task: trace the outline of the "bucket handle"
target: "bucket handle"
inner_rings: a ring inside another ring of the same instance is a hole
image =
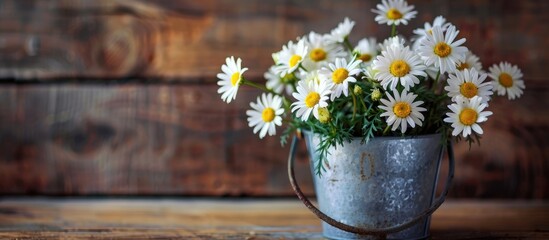
[[[319,218],[332,226],[348,232],[363,235],[384,235],[401,231],[411,226],[421,220],[422,218],[431,214],[439,208],[445,200],[454,176],[454,154],[452,145],[449,140],[447,144],[447,149],[449,161],[449,170],[444,190],[439,198],[434,203],[431,207],[425,210],[415,217],[412,218],[403,223],[394,226],[383,228],[360,228],[342,223],[332,218],[325,214],[312,204],[308,198],[302,192],[295,178],[294,169],[294,162],[296,147],[299,137],[294,136],[291,144],[288,162],[288,173],[290,182],[294,191],[298,197],[311,212],[312,212]]]

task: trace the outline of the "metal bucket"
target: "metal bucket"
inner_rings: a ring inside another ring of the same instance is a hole
[[[298,197],[322,220],[323,236],[333,239],[376,239],[380,238],[397,239],[423,239],[429,237],[430,215],[443,203],[453,176],[453,154],[450,143],[448,147],[450,167],[445,189],[441,197],[435,201],[436,184],[443,151],[440,133],[411,138],[389,137],[376,137],[364,145],[359,138],[329,151],[328,160],[329,165],[320,177],[313,172],[314,183],[319,210],[304,196],[295,180],[293,170],[293,157],[297,141],[295,137],[291,147],[288,167],[290,180]],[[316,134],[304,133],[312,169],[318,158],[316,147],[321,140]]]

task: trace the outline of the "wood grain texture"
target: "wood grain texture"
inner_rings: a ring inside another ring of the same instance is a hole
[[[199,195],[289,195],[291,190],[285,171],[288,149],[280,147],[279,138],[273,137],[260,142],[248,127],[244,112],[258,93],[254,90],[241,89],[237,103],[228,105],[222,102],[215,92],[218,86],[144,85],[59,85],[3,85],[0,90],[0,192],[4,194],[52,194],[56,195],[107,194],[176,194]],[[308,173],[307,159],[303,149],[298,161],[298,171]],[[302,181],[308,183],[307,190],[311,192],[311,177],[304,177]]]
[[[36,79],[40,80],[70,77],[115,78],[136,76],[158,80],[205,82],[214,82],[216,73],[226,57],[233,55],[242,57],[249,68],[248,76],[260,78],[272,63],[270,53],[279,51],[282,45],[311,31],[327,33],[347,16],[356,21],[355,32],[350,36],[353,43],[364,37],[386,38],[391,28],[376,24],[371,8],[375,8],[376,1],[311,1],[290,2],[283,0],[264,1],[258,0],[233,1],[229,0],[210,0],[196,1],[190,0],[166,1],[122,0],[74,1],[0,0],[0,78],[13,78],[20,80]],[[412,2],[420,14],[407,26],[399,26],[398,31],[406,36],[411,36],[412,30],[439,15],[443,15],[461,30],[460,36],[467,38],[466,46],[480,57],[486,68],[496,62],[507,60],[521,67],[527,79],[547,80],[544,68],[548,63],[547,54],[543,50],[549,42],[546,13],[549,9],[549,2],[532,0],[526,1],[436,1],[422,0]]]
[[[46,239],[62,238],[81,239],[91,238],[98,239],[127,238],[136,239],[164,239],[168,238],[201,239],[322,239],[320,221],[297,200],[252,200],[155,199],[28,199],[5,199],[0,202],[0,238]],[[433,215],[431,226],[432,239],[546,239],[549,235],[549,206],[547,202],[531,202],[525,201],[509,202],[451,201],[446,203]]]
[[[255,196],[293,196],[286,174],[287,147],[280,147],[279,137],[268,137],[260,141],[247,125],[245,111],[259,92],[242,87],[235,103],[227,104],[220,100],[215,85],[133,84],[104,85],[98,84],[8,85],[0,86],[0,194],[100,195],[109,194],[138,194],[155,195],[159,194]],[[485,132],[481,146],[473,145],[471,149],[464,142],[456,145],[456,174],[450,196],[464,198],[549,198],[548,132],[549,112],[533,110],[549,106],[548,89],[540,86],[528,90],[527,94],[517,101],[498,99],[489,105],[494,114],[483,127]],[[303,144],[301,144],[296,166],[300,181],[308,194],[313,192],[307,157]]]

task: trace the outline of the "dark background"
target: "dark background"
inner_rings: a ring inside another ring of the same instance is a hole
[[[226,105],[217,94],[216,76],[226,56],[234,55],[243,58],[244,65],[251,68],[246,77],[262,82],[262,75],[271,64],[271,53],[280,50],[282,45],[313,30],[320,33],[328,32],[347,16],[357,22],[350,40],[354,44],[363,37],[386,38],[391,28],[376,24],[371,10],[377,1],[329,1],[247,0],[243,1],[185,0],[72,1],[0,0],[0,195],[165,195],[198,196],[293,196],[286,174],[287,147],[280,147],[278,136],[260,141],[247,126],[245,111],[259,93],[249,88],[241,87],[236,102]],[[468,149],[466,142],[456,145],[457,170],[450,196],[457,198],[504,198],[549,199],[549,193],[549,85],[547,81],[549,1],[480,1],[474,0],[448,1],[409,1],[420,13],[409,25],[397,29],[406,36],[411,36],[412,30],[442,14],[461,31],[459,36],[467,38],[466,46],[481,58],[485,70],[494,63],[505,60],[521,66],[527,86],[523,98],[513,101],[498,97],[488,108],[495,113],[483,127],[485,131],[481,145]],[[307,193],[313,193],[306,155],[303,147],[298,154],[297,171]]]

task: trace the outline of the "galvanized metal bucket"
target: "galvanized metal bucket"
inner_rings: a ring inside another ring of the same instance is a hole
[[[329,151],[327,169],[320,177],[313,173],[315,188],[319,209],[314,206],[301,191],[295,179],[293,168],[295,150],[298,138],[294,137],[291,147],[288,165],[289,177],[295,192],[308,208],[322,220],[323,236],[333,239],[376,239],[380,238],[399,239],[423,239],[429,237],[430,216],[444,201],[453,177],[454,163],[452,146],[448,142],[449,172],[444,191],[439,198],[435,200],[435,193],[440,163],[443,155],[443,150],[440,133],[409,138],[391,137],[377,137],[362,145],[359,138]],[[312,170],[318,158],[316,147],[321,140],[318,135],[304,132]]]

